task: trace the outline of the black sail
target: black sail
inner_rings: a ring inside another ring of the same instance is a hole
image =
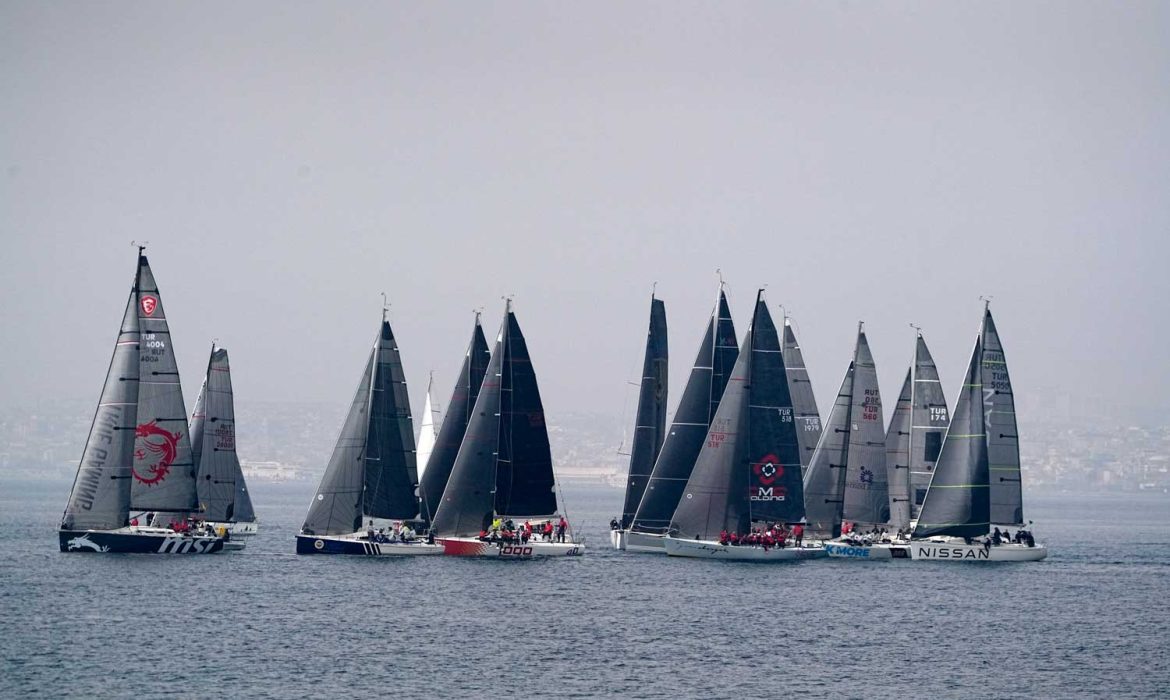
[[[423,474],[420,485],[421,509],[420,516],[427,523],[433,521],[461,445],[491,357],[477,313],[472,336],[460,372],[448,404],[448,408]]]
[[[719,300],[708,326],[680,401],[631,526],[634,531],[658,534],[665,534],[704,441],[712,418],[727,384],[727,377],[738,355],[734,328],[725,294],[720,290]]]
[[[912,369],[908,369],[886,436],[886,460],[889,483],[890,509],[890,527],[900,531],[907,527],[911,520],[911,493],[909,465],[909,456],[912,414]]]
[[[197,491],[204,518],[216,522],[238,521],[249,522],[256,519],[237,455],[233,395],[227,349],[213,347],[210,356],[206,376],[194,409],[190,426],[193,456],[198,470],[198,482]]]
[[[792,398],[800,450],[802,469],[807,469],[822,433],[822,425],[812,386],[800,347],[787,316],[784,320],[783,357],[787,376],[789,392]]]
[[[137,308],[139,331],[139,380],[136,437],[132,465],[131,508],[137,510],[171,512],[196,510],[198,506],[196,487],[196,468],[192,458],[188,421],[169,327],[155,279],[145,255],[140,255],[137,291]]]
[[[850,361],[820,440],[804,477],[804,494],[809,534],[827,538],[839,537],[841,529],[847,461],[850,441],[851,413],[853,402],[854,362]]]
[[[990,510],[987,442],[984,419],[982,373],[982,342],[980,338],[976,343],[962,389],[957,400],[929,488],[913,533],[915,539],[939,535],[973,537],[987,534],[990,528]]]
[[[716,413],[670,525],[670,533],[685,538],[715,539],[722,530],[746,532],[752,521],[796,521],[804,515],[798,443],[779,338],[761,294],[757,301],[744,352],[739,354]]]
[[[509,306],[505,321],[504,360],[501,379],[500,420],[496,477],[495,512],[500,515],[523,517],[551,516],[558,511],[550,446],[544,412],[535,373],[523,334]]]
[[[983,375],[985,416],[987,433],[990,482],[991,522],[997,524],[1020,525],[1024,524],[1022,506],[1022,489],[1018,432],[1013,392],[1002,344],[989,308],[985,312],[982,335],[983,349],[982,371]]]
[[[136,283],[130,294],[101,395],[61,524],[62,529],[115,529],[127,525],[130,496],[131,463],[133,459],[138,396],[139,360],[139,340]]]
[[[856,343],[848,451],[843,510],[843,518],[850,521],[871,524],[886,524],[889,519],[889,494],[886,461],[885,428],[876,368],[864,331],[859,331]]]
[[[916,342],[913,389],[913,414],[910,443],[910,470],[913,499],[912,506],[912,517],[917,517],[938,458],[944,436],[950,421],[950,417],[946,399],[934,361],[923,337],[919,333]]]
[[[652,302],[639,397],[639,401],[621,524],[624,529],[630,526],[640,503],[659,453],[665,436],[668,374],[667,328],[664,303],[653,297]]]
[[[411,519],[419,514],[417,491],[418,484],[414,434],[408,393],[399,350],[389,322],[383,321],[375,357],[371,387],[369,422],[366,434],[363,507],[363,516],[388,519]]]
[[[478,534],[497,515],[524,518],[548,517],[557,513],[555,483],[543,407],[525,340],[509,302],[502,325],[460,448],[432,525],[434,533],[441,536],[469,536]]]

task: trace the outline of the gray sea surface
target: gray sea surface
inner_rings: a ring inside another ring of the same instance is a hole
[[[59,554],[55,530],[70,483],[0,481],[0,697],[255,697],[670,697],[996,698],[1165,697],[1170,691],[1170,499],[1164,495],[1029,496],[1025,504],[1038,536],[1052,548],[1046,562],[1023,564],[819,561],[772,565],[687,560],[610,551],[605,528],[621,505],[622,491],[600,486],[568,486],[563,497],[590,545],[584,558],[519,562],[436,557],[398,559],[294,555],[294,538],[314,488],[310,482],[251,485],[262,531],[242,552],[203,556]]]

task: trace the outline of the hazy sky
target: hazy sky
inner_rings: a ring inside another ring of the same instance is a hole
[[[621,413],[639,373],[652,283],[666,303],[670,331],[672,411],[712,305],[721,267],[742,337],[757,286],[794,315],[822,411],[827,411],[851,353],[857,320],[866,320],[889,415],[913,348],[910,321],[923,326],[952,399],[980,320],[980,295],[992,295],[1018,396],[1067,393],[1075,411],[1091,415],[1102,397],[1150,423],[1165,423],[1170,377],[1166,362],[1170,242],[1170,3],[1041,2],[485,3],[56,3],[0,2],[0,354],[0,402],[56,397],[97,400],[134,270],[132,239],[145,240],[171,323],[190,410],[213,337],[230,350],[237,400],[334,401],[341,419],[378,326],[382,291],[388,293],[417,416],[431,368],[444,405],[467,342],[474,308],[484,307],[484,326],[493,338],[506,294],[514,294],[551,419],[570,409]]]

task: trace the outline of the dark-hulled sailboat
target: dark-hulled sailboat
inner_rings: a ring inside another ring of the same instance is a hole
[[[641,501],[625,538],[625,550],[663,553],[663,539],[668,531],[671,519],[688,480],[739,353],[739,349],[726,295],[720,284],[719,296],[673,419],[660,451]]]
[[[668,357],[667,328],[664,303],[652,296],[652,301],[639,396],[638,407],[622,516],[617,528],[611,528],[611,543],[615,549],[624,549],[626,534],[644,494],[665,437],[668,378]]]
[[[539,556],[571,556],[583,554],[584,544],[571,541],[543,541],[537,537],[504,536],[500,529],[508,520],[514,521],[514,533],[520,532],[523,523],[557,522],[561,519],[544,411],[528,348],[509,300],[497,339],[457,455],[432,524],[432,531],[450,555],[519,558]]]
[[[1035,544],[1030,532],[1013,543],[988,536],[993,526],[1001,524],[1023,527],[1018,441],[1012,389],[1002,345],[989,309],[985,304],[983,321],[964,380],[909,547],[910,558],[943,561],[1035,561],[1047,557],[1047,547]],[[977,537],[985,538],[983,542],[972,541]]]
[[[415,447],[408,393],[397,344],[384,312],[380,328],[329,463],[312,501],[297,541],[297,554],[418,555],[442,553],[441,547],[392,532],[405,521],[415,518],[419,512],[419,505]],[[389,535],[382,531],[387,527],[392,528]]]
[[[670,556],[735,560],[781,561],[823,556],[824,550],[820,546],[764,547],[721,544],[721,534],[728,532],[746,535],[755,526],[800,522],[805,516],[799,449],[791,397],[789,393],[780,340],[760,290],[758,294],[753,317],[747,336],[671,523],[669,535],[664,538],[664,548]]]
[[[491,357],[480,323],[480,314],[476,313],[473,331],[457,381],[448,404],[447,413],[443,421],[420,482],[420,518],[428,530],[440,503],[463,439]]]
[[[172,341],[156,282],[143,248],[139,246],[134,281],[101,397],[59,530],[59,544],[61,552],[152,553],[210,553],[222,550],[224,538],[206,535],[181,534],[164,527],[140,527],[130,516],[131,511],[168,513],[197,511],[196,470],[193,462],[186,415]]]

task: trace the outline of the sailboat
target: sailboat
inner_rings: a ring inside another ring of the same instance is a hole
[[[664,553],[663,540],[669,529],[671,519],[691,473],[739,352],[735,331],[725,292],[721,282],[718,298],[686,385],[634,518],[625,536],[625,549],[632,551]]]
[[[134,280],[104,386],[59,530],[59,548],[63,552],[200,554],[222,551],[225,540],[221,537],[177,532],[168,528],[140,526],[129,512],[188,512],[197,510],[196,469],[192,459],[187,420],[172,342],[159,291],[143,247],[139,245]]]
[[[419,483],[423,481],[426,465],[433,450],[437,436],[436,422],[440,422],[438,418],[438,411],[432,405],[433,371],[429,377],[423,409],[423,415],[417,447],[417,462],[419,470]]]
[[[297,554],[412,555],[441,554],[442,548],[435,544],[396,536],[393,530],[419,514],[415,447],[408,393],[397,344],[384,310],[381,325],[330,460],[311,503],[300,533],[296,536]],[[380,526],[390,521],[391,533],[386,535],[382,526],[375,529],[375,520]]]
[[[807,469],[822,433],[822,425],[812,386],[800,346],[793,330],[790,318],[784,313],[784,331],[782,341],[782,347],[788,385],[794,408],[802,467],[802,471]]]
[[[426,469],[420,476],[420,518],[428,531],[440,503],[463,439],[478,396],[491,355],[480,322],[480,314],[476,312],[473,331],[457,381],[448,404],[447,414],[439,429],[434,448],[428,457]]]
[[[920,330],[916,328],[915,357],[906,375],[886,437],[887,463],[889,467],[891,515],[890,527],[898,532],[908,533],[912,523],[917,517],[938,456],[949,421],[949,412],[935,364]]]
[[[667,328],[664,303],[652,296],[652,301],[639,396],[638,408],[622,516],[617,528],[611,528],[611,543],[615,549],[624,549],[626,535],[641,501],[663,443],[665,428],[668,376]]]
[[[805,477],[805,494],[810,536],[823,538],[828,556],[849,556],[857,554],[852,547],[839,541],[844,520],[850,522],[854,528],[886,526],[890,513],[884,423],[876,369],[863,324],[859,323],[853,358],[847,370],[827,425]]]
[[[447,484],[432,524],[432,531],[449,555],[515,558],[582,555],[585,544],[574,541],[542,541],[538,538],[507,537],[501,530],[514,520],[512,532],[517,532],[523,523],[559,522],[560,516],[544,410],[529,352],[509,298],[499,334]]]
[[[668,556],[734,560],[781,561],[813,558],[825,554],[820,546],[764,547],[723,544],[721,535],[728,532],[746,534],[756,526],[799,522],[805,517],[798,438],[779,337],[760,290],[747,336],[672,520],[669,535],[662,540]]]
[[[1012,388],[1003,349],[989,306],[985,304],[983,321],[927,493],[908,547],[909,558],[916,560],[959,561],[1036,561],[1047,557],[1047,547],[1035,544],[1030,532],[1019,542],[997,541],[989,535],[994,524],[1024,527],[1018,441]],[[981,543],[972,540],[977,537],[985,538]]]

